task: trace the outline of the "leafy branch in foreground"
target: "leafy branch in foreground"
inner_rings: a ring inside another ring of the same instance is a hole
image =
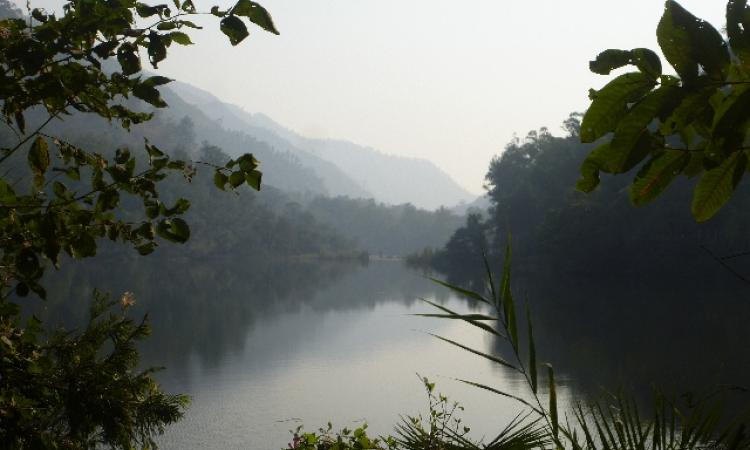
[[[449,339],[437,336],[441,340],[519,374],[524,378],[529,389],[527,398],[487,385],[468,380],[458,380],[464,383],[517,401],[529,410],[524,419],[531,419],[531,424],[542,423],[546,440],[543,445],[495,447],[520,449],[545,448],[549,445],[557,449],[590,450],[681,450],[711,448],[731,450],[750,448],[750,437],[746,431],[747,418],[745,414],[728,416],[721,396],[713,395],[693,400],[692,405],[684,408],[657,392],[649,416],[643,416],[636,402],[623,393],[612,395],[610,399],[588,404],[578,401],[570,411],[560,414],[554,370],[550,364],[546,365],[546,391],[542,392],[533,328],[528,306],[526,308],[526,351],[521,349],[516,307],[511,288],[511,245],[507,244],[502,277],[498,286],[485,257],[487,293],[483,294],[446,283],[439,280],[435,281],[471,301],[478,302],[490,310],[487,314],[462,315],[432,302],[426,302],[442,311],[438,314],[417,314],[423,316],[462,321],[507,342],[512,359],[478,350]],[[521,428],[535,437],[538,428]]]
[[[750,151],[748,141],[750,130],[750,10],[746,0],[729,0],[726,9],[726,25],[727,39],[709,23],[694,16],[675,1],[668,0],[656,31],[659,47],[678,76],[663,74],[661,59],[651,49],[639,48],[629,50],[607,49],[590,62],[590,71],[604,75],[626,66],[634,66],[638,70],[617,76],[600,89],[589,91],[591,103],[583,118],[580,133],[581,141],[587,143],[606,138],[605,142],[593,149],[582,165],[578,189],[588,193],[598,186],[600,172],[619,174],[640,167],[630,187],[630,199],[636,207],[654,201],[680,174],[689,178],[700,176],[692,200],[692,214],[697,221],[705,221],[715,215],[730,198],[745,172]]]
[[[40,322],[32,317],[24,327],[17,311],[2,311],[0,322],[0,440],[7,449],[90,449],[107,447],[115,449],[156,448],[152,437],[164,431],[165,426],[178,420],[189,399],[182,395],[169,395],[161,392],[153,378],[154,369],[140,370],[136,343],[151,334],[147,321],[135,322],[125,314],[134,301],[132,294],[126,292],[118,302],[96,292],[86,327],[81,332],[59,331],[49,334],[42,331]],[[0,304],[6,310],[14,305]]]
[[[200,15],[218,18],[221,30],[235,46],[248,35],[246,20],[273,34],[279,34],[268,12],[255,1],[239,0],[226,10],[215,6],[209,11],[199,12],[191,0],[174,0],[173,4],[150,5],[135,1],[78,0],[64,3],[61,15],[28,6],[28,17],[0,17],[0,121],[4,127],[0,136],[0,286],[0,297],[4,300],[13,294],[23,297],[32,292],[43,298],[47,294],[40,282],[47,262],[57,267],[63,252],[74,258],[95,257],[99,237],[131,245],[141,254],[149,254],[157,245],[157,238],[182,243],[190,237],[189,225],[180,217],[191,205],[185,198],[166,206],[159,198],[158,184],[171,172],[182,173],[189,181],[195,172],[195,162],[172,158],[147,141],[143,158],[137,159],[127,148],[85,150],[45,131],[49,124],[73,114],[90,114],[126,128],[152,119],[154,113],[134,110],[134,98],[153,108],[167,108],[158,88],[173,81],[163,76],[143,74],[142,53],[154,69],[165,60],[172,45],[193,45],[188,31],[201,28],[189,19]],[[221,190],[234,189],[244,184],[259,190],[262,175],[252,154],[246,154],[222,167],[214,166],[216,184]],[[121,205],[130,196],[143,204],[144,218],[125,213]]]
[[[152,377],[152,370],[138,372],[135,343],[150,333],[145,322],[137,324],[122,315],[104,313],[114,305],[98,295],[88,325],[81,334],[62,331],[43,341],[42,324],[34,318],[24,325],[19,298],[33,293],[44,299],[43,274],[48,265],[59,266],[63,252],[76,259],[96,256],[101,238],[133,246],[142,256],[152,252],[160,239],[183,244],[190,236],[190,227],[181,217],[191,205],[182,197],[166,204],[160,198],[158,186],[170,173],[180,173],[189,181],[195,173],[194,162],[172,158],[146,140],[144,157],[138,159],[126,148],[82,149],[49,132],[49,124],[75,114],[79,118],[103,119],[126,129],[153,118],[153,108],[167,108],[158,88],[173,80],[143,73],[142,56],[155,69],[165,60],[172,45],[193,45],[189,30],[201,28],[189,19],[202,15],[215,18],[232,46],[248,37],[246,21],[278,35],[269,13],[252,0],[238,0],[231,7],[199,12],[191,0],[174,0],[168,4],[149,5],[135,0],[76,0],[62,3],[60,15],[27,5],[27,18],[0,1],[0,442],[9,449],[155,449],[154,436],[181,417],[187,398],[163,393]],[[221,190],[232,190],[245,184],[258,191],[262,182],[257,160],[249,153],[220,166],[213,165],[215,183]],[[123,297],[125,309],[133,299]],[[135,212],[131,204],[143,207]],[[146,111],[134,109],[145,104]]]

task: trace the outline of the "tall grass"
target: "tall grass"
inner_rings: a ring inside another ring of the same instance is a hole
[[[538,359],[531,316],[528,305],[524,305],[525,320],[519,320],[518,305],[513,296],[511,285],[511,245],[507,244],[501,280],[497,281],[485,256],[486,288],[483,293],[461,288],[437,279],[432,279],[470,301],[485,305],[490,312],[483,314],[461,314],[428,300],[423,300],[440,312],[420,314],[420,316],[462,321],[504,341],[508,350],[506,355],[488,353],[435,334],[436,338],[519,374],[525,379],[531,401],[495,387],[470,380],[460,381],[495,394],[514,399],[526,408],[525,423],[512,422],[517,431],[513,440],[494,442],[480,448],[517,450],[537,448],[584,450],[673,450],[716,449],[727,450],[750,449],[750,438],[747,431],[748,416],[745,412],[730,414],[722,395],[716,393],[693,400],[689,407],[680,407],[676,402],[656,391],[651,407],[646,411],[641,411],[635,401],[622,391],[595,402],[576,401],[571,409],[562,412],[558,405],[554,367],[548,364],[541,365]],[[522,350],[520,335],[525,337],[526,344]],[[534,439],[524,439],[525,432]],[[444,448],[478,448],[469,446]],[[540,429],[545,439],[539,439]],[[426,447],[407,447],[413,449]]]

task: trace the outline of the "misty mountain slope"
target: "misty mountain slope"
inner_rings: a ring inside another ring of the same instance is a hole
[[[179,119],[180,109],[189,109],[199,111],[201,115],[222,128],[232,135],[244,135],[265,143],[276,151],[293,157],[299,164],[308,168],[324,183],[326,192],[332,195],[341,195],[356,198],[369,198],[374,195],[365,189],[348,174],[336,165],[318,156],[295,147],[292,143],[267,128],[257,126],[243,119],[237,112],[244,114],[241,109],[221,102],[211,94],[207,92],[181,82],[172,82],[167,89],[163,89],[165,99],[175,111],[170,112],[174,119]],[[178,103],[190,106],[185,108],[173,108]],[[226,146],[219,145],[232,154],[233,150]],[[174,92],[167,93],[168,89]]]
[[[244,131],[279,148],[283,148],[296,153],[304,165],[309,154],[333,163],[378,200],[390,204],[410,203],[423,208],[434,209],[440,206],[452,206],[464,202],[472,202],[477,197],[461,187],[444,172],[431,162],[423,159],[402,157],[383,153],[371,148],[340,140],[306,138],[288,129],[262,114],[251,114],[234,105],[224,103],[206,91],[183,83],[176,82],[170,85],[184,100],[197,106],[208,116],[218,121],[225,127]],[[325,175],[315,171],[327,182]]]

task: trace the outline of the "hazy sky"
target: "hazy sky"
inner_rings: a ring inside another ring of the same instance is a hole
[[[519,136],[545,125],[554,133],[562,133],[559,126],[569,112],[586,108],[588,89],[601,87],[608,79],[588,72],[588,61],[605,48],[656,47],[655,28],[665,3],[658,0],[465,0],[257,0],[271,12],[282,36],[275,36],[253,27],[250,38],[235,48],[218,32],[218,21],[206,21],[207,29],[195,36],[196,45],[187,49],[171,48],[169,58],[161,67],[163,73],[210,91],[223,100],[242,106],[249,112],[261,112],[306,136],[342,138],[389,153],[430,159],[470,191],[481,194],[484,175],[491,157],[499,153],[516,132]],[[725,0],[682,0],[681,5],[720,28],[724,26]],[[227,1],[207,2],[194,0],[198,8],[232,4]]]

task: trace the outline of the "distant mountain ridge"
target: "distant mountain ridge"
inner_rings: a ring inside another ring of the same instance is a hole
[[[182,82],[173,82],[169,86],[182,100],[196,107],[207,117],[221,124],[223,128],[242,132],[267,143],[276,150],[294,155],[302,165],[310,167],[323,182],[331,195],[344,195],[356,198],[372,198],[390,204],[411,203],[418,207],[430,209],[473,202],[477,197],[460,186],[444,172],[431,162],[423,159],[402,157],[383,153],[371,148],[340,140],[307,138],[279,124],[269,117],[260,113],[252,114],[235,105],[225,103],[206,91]]]

